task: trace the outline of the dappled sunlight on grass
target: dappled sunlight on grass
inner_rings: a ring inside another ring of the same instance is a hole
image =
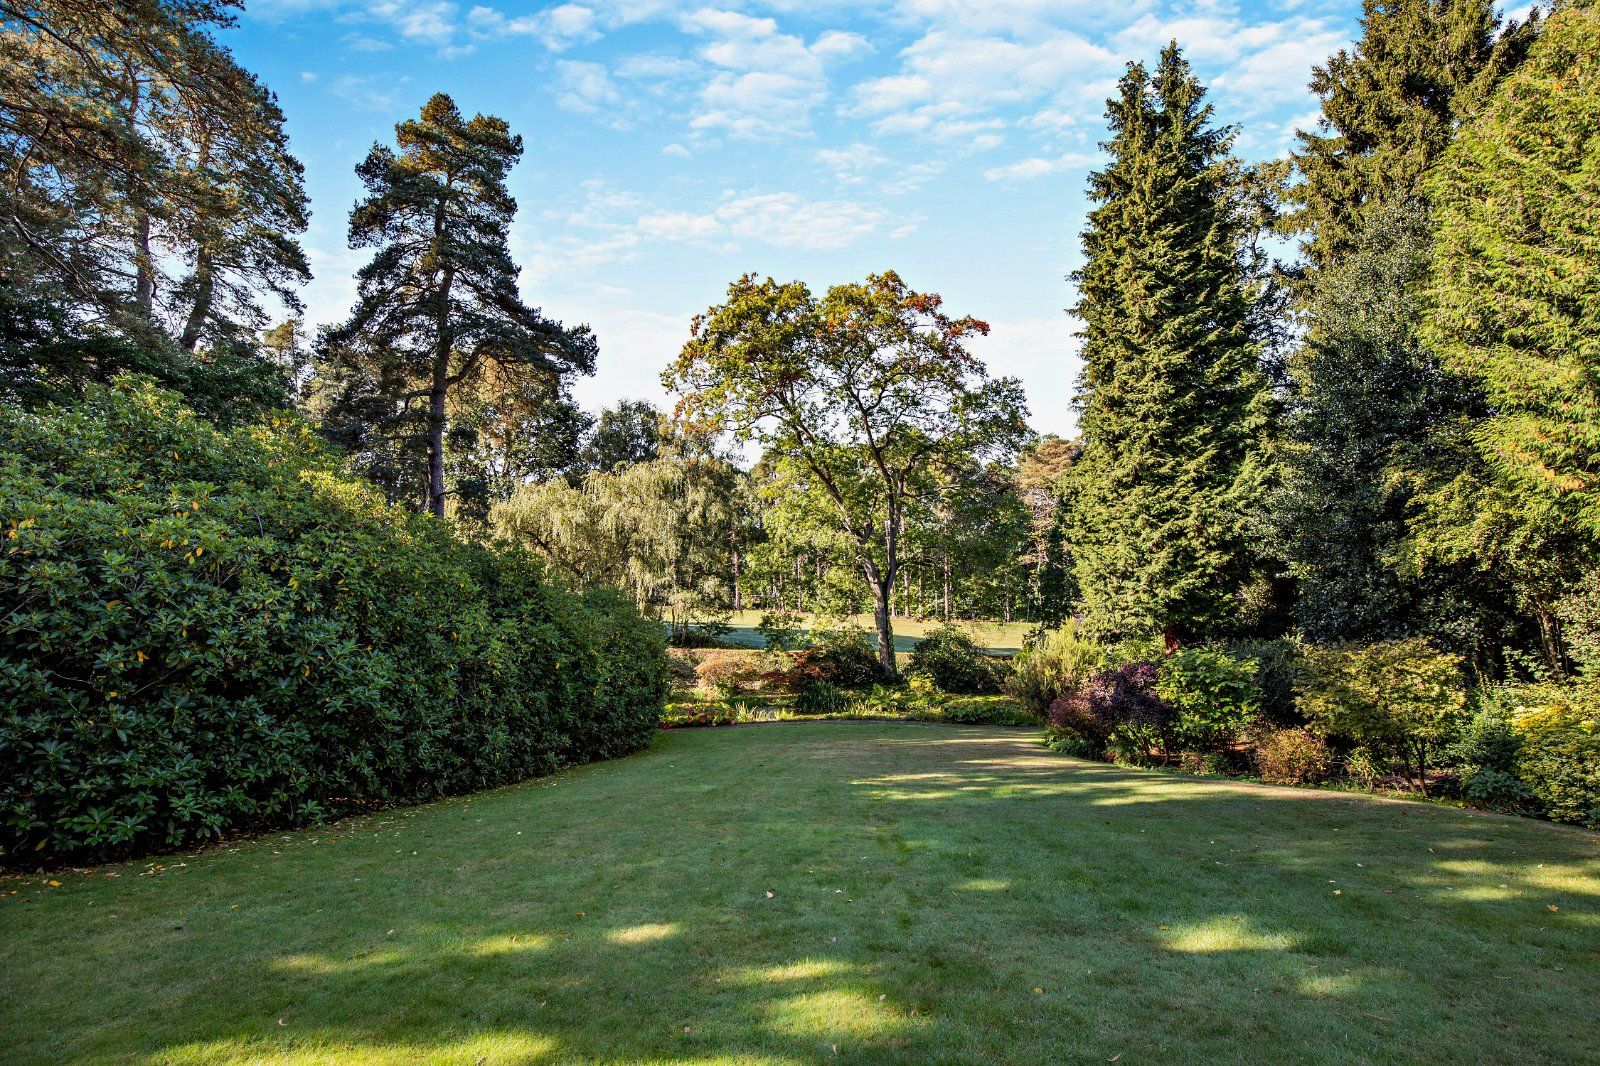
[[[740,985],[756,985],[811,980],[836,977],[851,973],[858,972],[859,968],[831,959],[807,959],[792,963],[768,967],[743,969],[731,975],[728,980]]]
[[[382,951],[355,958],[337,959],[322,955],[304,954],[289,956],[274,960],[271,965],[275,968],[290,972],[321,975],[329,975],[362,968],[392,966],[405,960],[406,953],[398,951]]]
[[[986,878],[969,880],[955,886],[961,890],[977,892],[1001,892],[1007,890],[1011,884],[1008,880]]]
[[[551,945],[553,940],[550,936],[539,934],[507,934],[482,938],[469,947],[467,953],[482,958],[547,950]]]
[[[830,989],[787,997],[767,1006],[765,1011],[769,1024],[777,1031],[808,1040],[831,1041],[883,1035],[906,1030],[909,1020],[904,1014],[864,991],[848,989]]]
[[[649,943],[662,940],[677,933],[677,924],[667,923],[646,923],[613,930],[604,935],[611,943],[624,945]]]
[[[1195,953],[1234,951],[1282,951],[1294,948],[1295,938],[1284,934],[1268,932],[1257,928],[1250,918],[1244,915],[1236,914],[1218,917],[1200,922],[1176,925],[1162,932],[1161,939],[1167,950]]]
[[[552,1060],[559,1045],[554,1039],[518,1032],[501,1032],[448,1038],[435,1042],[408,1042],[358,1041],[341,1034],[295,1033],[292,1047],[282,1047],[283,1038],[242,1038],[190,1044],[164,1049],[160,1055],[146,1057],[145,1062],[174,1066],[248,1062],[262,1066],[409,1066],[421,1062],[450,1066],[502,1066]]]

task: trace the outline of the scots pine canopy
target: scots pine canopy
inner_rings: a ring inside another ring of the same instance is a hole
[[[436,94],[424,105],[420,117],[396,125],[398,150],[376,144],[357,171],[368,193],[350,214],[350,246],[376,249],[373,258],[358,274],[358,301],[348,321],[325,335],[322,375],[329,394],[324,417],[333,437],[369,459],[376,472],[408,464],[418,449],[425,453],[424,509],[443,516],[447,492],[445,446],[452,422],[448,405],[452,392],[490,388],[501,402],[532,407],[560,392],[562,375],[593,370],[597,347],[586,326],[568,330],[522,302],[507,241],[516,206],[504,179],[523,151],[521,141],[499,117],[479,115],[466,120],[448,95]]]
[[[1165,632],[1170,643],[1225,628],[1252,570],[1243,530],[1243,505],[1258,471],[1254,456],[1271,411],[1251,332],[1240,257],[1241,224],[1231,206],[1228,181],[1231,128],[1213,126],[1201,86],[1175,44],[1164,50],[1153,76],[1141,64],[1130,65],[1108,107],[1111,165],[1091,177],[1092,214],[1082,240],[1087,262],[1076,274],[1085,361],[1078,398],[1084,452],[1071,470],[1072,540],[1084,610],[1093,628],[1108,634]]]

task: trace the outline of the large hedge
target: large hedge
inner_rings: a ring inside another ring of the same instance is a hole
[[[543,581],[537,562],[516,550],[465,542],[443,522],[398,511],[344,469],[297,419],[221,430],[152,385],[126,381],[70,408],[0,411],[0,817],[0,864],[13,865],[65,858],[101,858],[205,840],[228,831],[293,825],[341,812],[496,785],[641,748],[653,733],[666,692],[660,628],[609,594],[575,595]]]

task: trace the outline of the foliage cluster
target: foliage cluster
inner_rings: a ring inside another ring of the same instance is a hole
[[[941,690],[955,694],[976,694],[998,691],[1001,681],[1001,671],[998,663],[977,646],[970,635],[957,626],[946,624],[929,631],[912,651],[909,672],[914,676],[926,677]]]
[[[572,594],[546,581],[537,562],[519,551],[465,542],[441,522],[399,512],[345,472],[297,419],[221,430],[147,383],[92,390],[81,407],[0,412],[0,525],[5,537],[0,572],[0,753],[0,843],[6,862],[101,857],[199,842],[231,831],[296,824],[341,811],[482,788],[639,748],[651,735],[663,700],[666,671],[659,628],[611,593]]]

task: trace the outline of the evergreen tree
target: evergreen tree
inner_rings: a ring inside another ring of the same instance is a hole
[[[1446,155],[1430,185],[1438,236],[1427,335],[1450,364],[1481,383],[1495,412],[1478,434],[1483,453],[1501,477],[1523,497],[1556,507],[1600,536],[1600,194],[1600,12],[1590,3],[1572,3],[1552,14],[1528,61],[1504,85]]]
[[[210,413],[226,416],[228,396],[250,410],[286,396],[275,367],[251,367],[267,317],[261,303],[265,296],[298,311],[297,288],[310,274],[296,236],[307,227],[307,206],[300,163],[290,154],[277,101],[211,37],[212,30],[231,25],[234,5],[223,0],[0,0],[0,234],[0,283],[11,316],[53,324],[38,343],[24,344],[27,330],[12,331],[4,358],[26,379],[17,394],[69,395],[86,380],[105,380],[124,369],[153,373]]]
[[[322,337],[322,372],[327,384],[324,418],[334,439],[362,442],[393,476],[421,450],[425,472],[419,492],[423,509],[443,517],[447,494],[446,440],[450,425],[449,398],[453,389],[483,385],[491,367],[505,390],[544,383],[552,391],[565,373],[592,373],[597,347],[587,327],[568,329],[522,303],[506,238],[516,207],[504,180],[523,150],[503,119],[480,114],[466,121],[449,96],[437,93],[426,102],[419,117],[396,125],[398,150],[376,144],[356,170],[368,192],[350,214],[349,240],[352,248],[376,248],[375,256],[358,274],[358,301],[349,319]]]
[[[1459,574],[1433,568],[1424,580],[1407,562],[1407,522],[1416,512],[1407,464],[1416,459],[1436,425],[1469,415],[1478,405],[1474,391],[1442,368],[1416,336],[1430,247],[1422,180],[1461,120],[1523,54],[1532,31],[1514,25],[1497,39],[1498,22],[1491,0],[1366,0],[1362,40],[1316,69],[1311,86],[1322,101],[1322,120],[1315,132],[1303,132],[1293,162],[1302,179],[1288,194],[1297,207],[1286,228],[1303,233],[1307,268],[1297,294],[1305,316],[1304,342],[1289,361],[1290,383],[1280,488],[1266,500],[1266,523],[1298,589],[1298,621],[1303,632],[1319,641],[1399,637],[1422,628],[1461,646],[1484,640],[1482,611],[1465,609],[1485,592]]]
[[[1442,158],[1429,183],[1436,236],[1425,336],[1448,364],[1483,388],[1489,412],[1468,427],[1470,458],[1431,482],[1417,549],[1426,556],[1458,559],[1508,575],[1519,607],[1536,626],[1550,667],[1564,669],[1569,654],[1561,626],[1562,603],[1600,563],[1600,323],[1600,221],[1596,177],[1600,172],[1600,12],[1590,1],[1557,6],[1520,69],[1510,76]]]
[[[1163,50],[1153,77],[1142,65],[1131,64],[1108,108],[1110,166],[1091,177],[1090,196],[1097,204],[1083,238],[1086,262],[1077,274],[1085,365],[1079,390],[1083,452],[1071,469],[1073,549],[1086,620],[1104,635],[1163,632],[1170,647],[1233,625],[1254,564],[1245,543],[1242,501],[1255,489],[1257,443],[1266,429],[1271,407],[1249,327],[1250,309],[1242,284],[1241,223],[1233,207],[1228,181],[1231,129],[1214,127],[1203,89],[1174,43]]]
[[[1314,131],[1301,131],[1293,163],[1302,180],[1290,189],[1289,199],[1296,208],[1286,219],[1285,228],[1305,235],[1303,249],[1313,271],[1326,267],[1357,246],[1363,216],[1374,206],[1416,197],[1428,167],[1445,147],[1465,114],[1524,53],[1531,34],[1514,22],[1497,41],[1499,22],[1492,0],[1363,0],[1362,36],[1353,50],[1342,50],[1314,70],[1310,87],[1321,101],[1321,120]]]
[[[0,1],[0,171],[7,189],[0,230],[0,268],[8,285],[65,299],[83,316],[139,335],[156,328],[192,351],[203,337],[235,339],[243,326],[256,330],[267,324],[256,301],[264,290],[296,309],[295,287],[310,275],[294,235],[305,229],[307,212],[300,165],[288,151],[281,110],[272,96],[208,35],[212,29],[232,25],[231,5],[215,0],[44,0],[24,5]],[[182,263],[191,269],[181,277],[167,272]]]
[[[1037,570],[1035,619],[1044,630],[1058,628],[1069,616],[1074,593],[1066,544],[1067,512],[1065,505],[1058,504],[1044,540],[1040,561]]]
[[[651,461],[659,455],[662,443],[662,415],[648,400],[622,399],[616,407],[602,409],[584,448],[582,464],[588,470],[611,471],[615,466]]]

